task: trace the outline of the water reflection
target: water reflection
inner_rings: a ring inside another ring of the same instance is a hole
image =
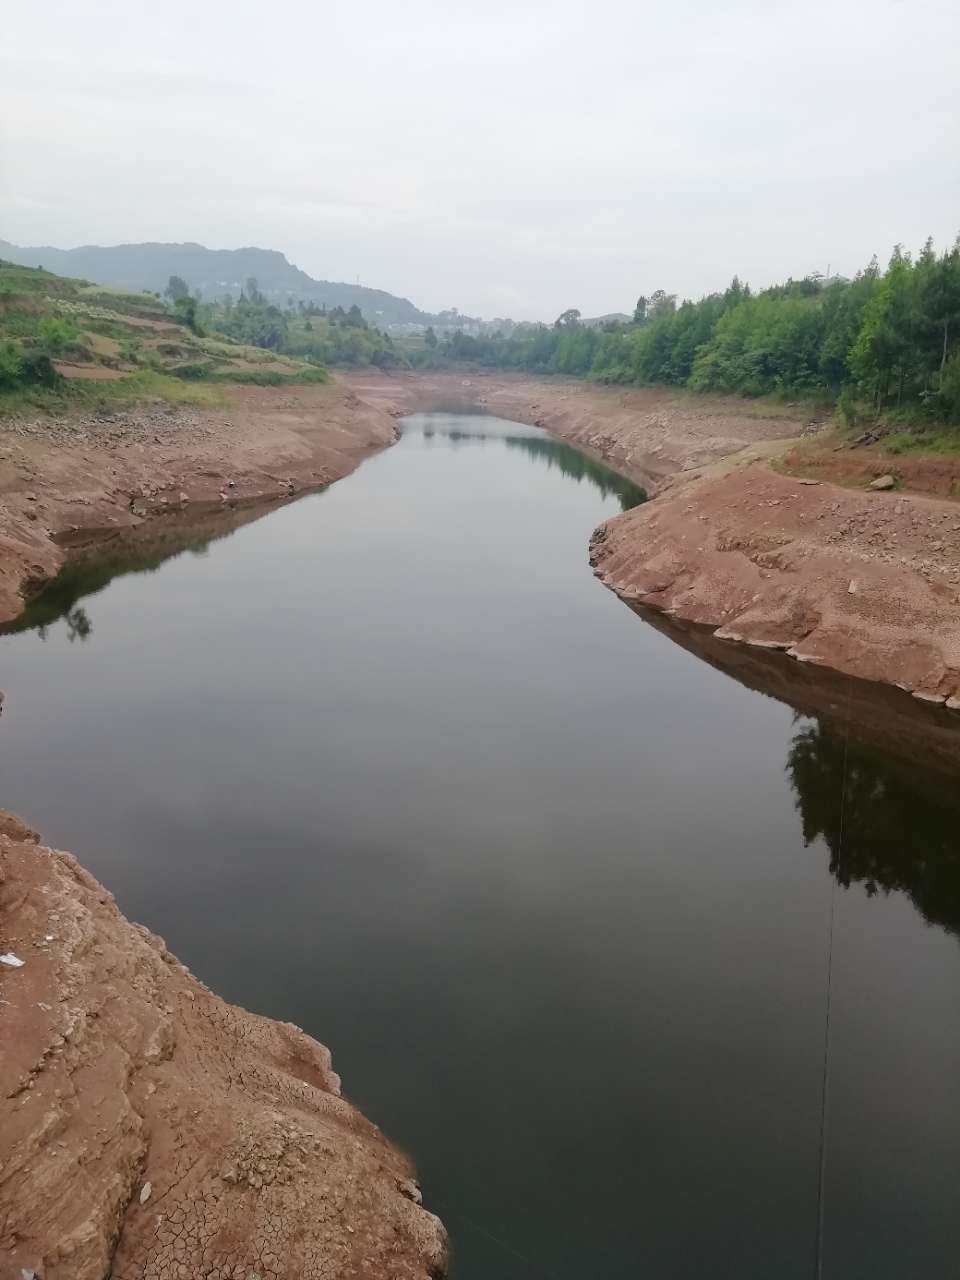
[[[586,478],[597,487],[604,498],[615,494],[623,511],[636,507],[647,500],[646,490],[596,462],[570,445],[545,438],[523,437],[507,437],[505,441],[508,448],[521,450],[536,459],[545,462],[549,470],[555,467],[564,474],[580,482]]]
[[[829,870],[844,888],[860,883],[870,897],[900,891],[927,921],[960,935],[960,717],[941,708],[922,705],[898,689],[850,678],[830,670],[797,662],[781,653],[717,639],[709,628],[681,622],[635,604],[631,607],[652,627],[732,679],[795,709],[795,730],[788,745],[785,768],[793,790],[806,847],[822,838],[829,852]]]
[[[243,508],[230,507],[190,516],[165,516],[134,529],[111,533],[107,538],[94,533],[89,544],[71,548],[69,558],[61,573],[28,603],[22,614],[11,623],[0,625],[0,635],[33,630],[41,641],[46,639],[53,624],[65,620],[69,641],[88,639],[94,631],[91,620],[79,600],[102,592],[113,579],[129,574],[153,573],[169,560],[181,554],[206,555],[213,543],[232,534],[238,528],[288,503],[290,499]],[[624,511],[648,499],[645,490],[609,468],[585,456],[570,445],[553,440],[539,429],[511,423],[512,433],[505,435],[497,420],[487,419],[486,430],[472,431],[446,425],[442,416],[439,427],[424,426],[420,433],[428,440],[440,435],[454,446],[500,441],[575,480],[592,484],[603,499],[614,495]]]
[[[616,496],[622,510],[626,511],[646,501],[648,496],[645,489],[605,465],[590,458],[571,445],[554,439],[534,427],[526,434],[493,434],[488,431],[471,431],[455,427],[427,427],[422,428],[424,439],[440,436],[456,448],[464,444],[486,444],[495,440],[504,442],[508,449],[518,450],[579,482],[586,480],[594,485],[603,497]]]
[[[350,1094],[418,1163],[427,1198],[453,1232],[458,1280],[639,1275],[687,1280],[723,1273],[805,1280],[816,1210],[830,858],[851,884],[876,884],[873,900],[855,888],[841,913],[836,964],[824,1278],[942,1280],[960,1245],[954,1192],[960,1178],[960,1035],[955,1014],[960,958],[955,939],[920,916],[955,925],[949,822],[958,755],[956,718],[760,651],[640,625],[591,575],[584,554],[591,529],[619,505],[535,452],[468,440],[481,425],[502,439],[539,437],[521,425],[460,419],[458,443],[409,430],[347,481],[226,539],[222,512],[207,564],[184,555],[153,576],[118,578],[90,607],[95,643],[69,645],[62,620],[47,647],[24,635],[3,640],[1,763],[5,802],[87,863],[131,915],[164,936],[183,961],[226,998],[295,1023],[333,1046]],[[841,844],[838,743],[845,733],[871,750],[851,752],[855,770]],[[157,521],[168,542],[129,547],[134,562],[173,555],[185,531]],[[834,847],[803,851],[802,827]],[[883,849],[863,824],[883,821]],[[114,570],[131,568],[115,538]],[[85,608],[74,584],[61,603]],[[195,546],[215,529],[189,529]]]
[[[0,625],[0,635],[33,631],[42,642],[47,639],[52,627],[63,619],[69,642],[88,640],[95,630],[87,609],[78,602],[103,592],[113,580],[127,575],[153,573],[180,554],[205,557],[214,543],[233,534],[238,528],[290,503],[291,498],[247,507],[229,507],[183,515],[160,516],[147,524],[105,535],[100,530],[89,533],[87,542],[68,545],[67,560],[61,572],[28,602],[24,610],[14,621]]]
[[[869,896],[897,890],[905,894],[926,920],[960,934],[960,856],[957,837],[960,832],[960,789],[879,749],[850,738],[847,731],[820,720],[803,722],[793,736],[786,765],[801,818],[804,842],[808,846],[822,837],[830,853],[830,871],[844,888],[860,882]]]

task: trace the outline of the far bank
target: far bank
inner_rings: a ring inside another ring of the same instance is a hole
[[[648,389],[608,388],[576,380],[479,373],[423,374],[350,374],[344,380],[364,399],[395,413],[440,406],[471,406],[542,427],[604,461],[647,488],[653,501],[607,522],[595,536],[591,552],[597,575],[624,599],[715,629],[719,637],[776,649],[849,675],[894,685],[925,701],[960,705],[960,507],[949,499],[910,492],[909,481],[933,485],[923,458],[902,462],[889,490],[869,486],[894,463],[880,452],[807,448],[830,426],[799,405],[775,409],[767,402]],[[934,475],[938,490],[953,488],[942,462]]]

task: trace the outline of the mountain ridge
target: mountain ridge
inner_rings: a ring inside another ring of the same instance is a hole
[[[84,245],[65,250],[50,246],[22,246],[0,239],[0,257],[21,266],[41,266],[57,274],[83,278],[114,288],[163,292],[171,275],[181,276],[192,290],[198,290],[206,300],[229,294],[237,297],[247,279],[255,276],[260,292],[271,301],[283,304],[290,299],[347,309],[356,304],[369,322],[385,327],[431,324],[437,317],[421,310],[409,299],[366,286],[316,279],[289,261],[282,251],[249,246],[232,249],[211,249],[196,242],[135,242],[110,246]]]

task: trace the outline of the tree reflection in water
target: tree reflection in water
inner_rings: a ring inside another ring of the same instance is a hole
[[[799,726],[788,751],[787,766],[801,819],[805,845],[822,837],[830,853],[830,871],[844,888],[858,881],[870,896],[895,890],[905,893],[926,920],[960,934],[960,790],[955,779],[947,780],[856,740],[822,720],[798,719]]]
[[[454,448],[464,444],[482,444],[502,442],[509,449],[519,450],[545,463],[549,469],[556,467],[563,474],[580,482],[585,479],[593,483],[604,498],[615,494],[624,512],[646,501],[648,497],[646,490],[604,464],[596,461],[571,445],[548,436],[499,434],[481,431],[471,431],[461,428],[436,428],[427,426],[422,429],[423,439],[430,440],[438,436],[450,441]]]

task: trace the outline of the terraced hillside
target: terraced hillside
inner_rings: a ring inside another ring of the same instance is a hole
[[[268,385],[326,381],[328,376],[324,368],[198,329],[192,298],[171,308],[155,294],[124,292],[0,261],[0,410],[47,408],[62,410],[72,401],[129,403],[151,398],[200,402],[215,398],[214,384],[226,382]]]

